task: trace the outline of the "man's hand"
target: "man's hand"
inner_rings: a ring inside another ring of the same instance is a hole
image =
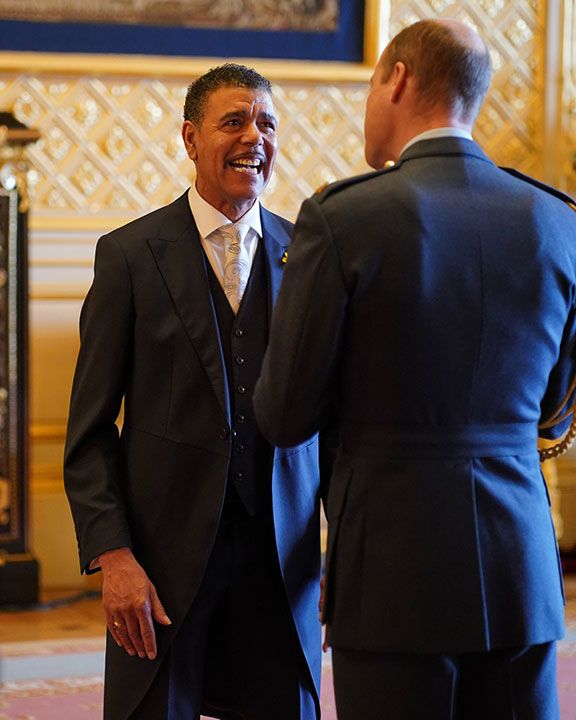
[[[102,599],[108,627],[116,643],[132,656],[137,654],[141,658],[155,659],[157,650],[153,620],[165,626],[171,623],[158,597],[156,590],[143,569],[136,560],[130,549],[125,547],[109,551],[101,555],[98,560],[103,573]]]

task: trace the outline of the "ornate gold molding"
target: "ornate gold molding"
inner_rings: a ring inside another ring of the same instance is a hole
[[[41,301],[45,300],[54,301],[69,301],[76,300],[81,301],[85,298],[88,288],[88,284],[72,283],[36,283],[32,285],[29,294],[29,299],[33,301]]]
[[[58,494],[64,491],[62,466],[57,464],[33,464],[31,468],[31,489],[33,494]]]
[[[35,423],[30,426],[30,437],[32,441],[39,442],[53,442],[64,441],[66,433],[66,424],[63,422],[56,423]]]
[[[23,72],[41,75],[55,73],[71,76],[87,75],[102,76],[106,75],[155,78],[190,78],[201,74],[223,60],[217,57],[175,57],[140,55],[117,55],[17,52],[0,52],[0,72]],[[365,0],[364,47],[364,61],[360,63],[285,60],[268,60],[260,58],[243,58],[238,60],[255,67],[272,81],[295,81],[339,83],[366,82],[370,77],[375,60],[386,35],[389,10],[389,0]]]

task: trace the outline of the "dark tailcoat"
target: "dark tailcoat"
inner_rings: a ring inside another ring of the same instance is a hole
[[[186,194],[178,200],[101,238],[97,247],[94,280],[81,314],[81,346],[73,388],[65,462],[65,482],[76,525],[82,569],[105,550],[128,545],[152,580],[173,624],[170,628],[157,627],[158,659],[153,662],[131,658],[111,641],[107,645],[107,671],[110,682],[108,701],[114,708],[114,720],[127,718],[146,690],[196,594],[216,534],[225,493],[232,443],[229,392],[205,260]],[[269,472],[276,543],[283,579],[300,643],[318,694],[320,670],[320,629],[317,619],[319,563],[319,485],[316,438],[293,447],[273,450]],[[290,242],[291,224],[262,208],[263,243],[266,254],[270,309],[277,295],[283,267],[282,256]],[[120,435],[115,422],[124,399],[124,417]]]
[[[447,138],[417,142],[404,153],[396,167],[336,184],[303,204],[271,328],[271,340],[253,402],[258,421],[267,438],[281,446],[304,441],[325,421],[328,405],[337,396],[341,412],[340,448],[328,496],[327,618],[330,643],[336,647],[378,652],[457,653],[542,643],[561,637],[563,630],[562,581],[548,499],[537,451],[538,422],[561,402],[575,364],[576,215],[561,199],[496,167],[471,140]]]

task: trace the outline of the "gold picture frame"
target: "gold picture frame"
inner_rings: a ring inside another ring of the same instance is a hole
[[[0,56],[0,72],[24,72],[39,75],[61,73],[68,75],[113,75],[176,78],[188,78],[201,74],[214,65],[215,57],[176,57],[145,55],[131,55],[79,53],[56,53],[13,51],[1,51]],[[241,62],[254,66],[273,81],[295,81],[340,83],[351,82],[363,82],[368,80],[387,37],[390,6],[389,0],[365,0],[365,14],[363,38],[363,59],[362,63],[306,60],[271,60],[259,58],[238,58]]]

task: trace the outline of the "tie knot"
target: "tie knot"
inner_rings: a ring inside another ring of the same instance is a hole
[[[218,232],[230,243],[235,244],[242,243],[250,227],[247,223],[235,223],[233,224],[229,224],[223,225],[218,228]]]

